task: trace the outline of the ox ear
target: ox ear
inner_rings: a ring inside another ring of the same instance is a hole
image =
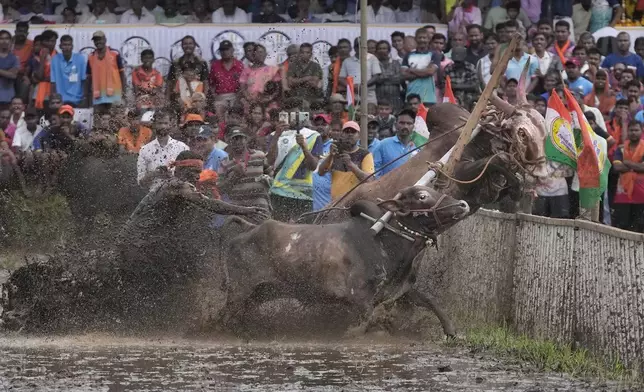
[[[404,204],[400,200],[390,199],[391,200],[386,200],[380,203],[379,204],[380,207],[390,211],[392,212],[405,214],[409,212],[404,208]]]

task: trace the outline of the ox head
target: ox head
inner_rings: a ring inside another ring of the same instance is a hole
[[[380,206],[395,213],[397,221],[406,229],[430,236],[442,232],[460,220],[464,219],[470,212],[469,206],[465,201],[456,199],[431,188],[423,186],[413,186],[405,188],[401,192],[401,197],[395,201],[394,199],[381,202]]]
[[[516,130],[517,135],[524,147],[524,153],[522,158],[525,168],[533,177],[540,178],[547,178],[547,171],[545,163],[545,150],[544,145],[547,132],[546,122],[543,116],[535,109],[530,106],[527,100],[526,87],[526,78],[530,63],[530,58],[526,63],[519,80],[518,87],[518,101],[516,107],[501,99],[495,93],[490,97],[490,101],[494,106],[505,114],[506,118],[502,123],[502,127]]]

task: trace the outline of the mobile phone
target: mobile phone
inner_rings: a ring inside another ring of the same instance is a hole
[[[310,113],[308,112],[299,112],[299,122],[302,123],[308,123],[310,117]]]
[[[297,122],[298,119],[297,112],[290,112],[289,114],[290,120],[289,124],[293,124]]]
[[[288,124],[289,122],[289,113],[283,111],[279,113],[279,120],[280,122]]]

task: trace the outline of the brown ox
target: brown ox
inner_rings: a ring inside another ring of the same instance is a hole
[[[227,280],[227,301],[221,320],[225,327],[238,331],[245,314],[263,302],[278,298],[294,298],[305,304],[342,304],[362,315],[374,306],[374,298],[382,298],[382,290],[399,293],[406,284],[413,260],[424,247],[428,236],[444,230],[469,214],[468,204],[426,187],[414,186],[403,190],[401,200],[380,202],[380,207],[370,202],[357,202],[351,209],[352,217],[344,222],[326,225],[296,225],[270,220],[256,226],[235,218],[228,218],[247,226],[249,230],[231,240],[226,256]],[[360,216],[361,212],[378,219],[386,208],[395,212],[391,224],[410,238],[385,230],[376,237],[369,234],[370,220]],[[454,336],[454,327],[444,312],[430,299],[417,293],[419,297],[409,299],[431,309],[436,313],[447,335]]]

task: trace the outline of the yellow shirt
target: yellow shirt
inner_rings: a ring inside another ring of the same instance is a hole
[[[337,199],[349,191],[360,182],[355,174],[348,168],[344,164],[338,157],[336,157],[331,168],[331,196],[333,200]],[[362,171],[368,174],[374,173],[375,169],[373,155],[367,150],[359,147],[353,152],[349,153],[352,162],[359,166]]]

